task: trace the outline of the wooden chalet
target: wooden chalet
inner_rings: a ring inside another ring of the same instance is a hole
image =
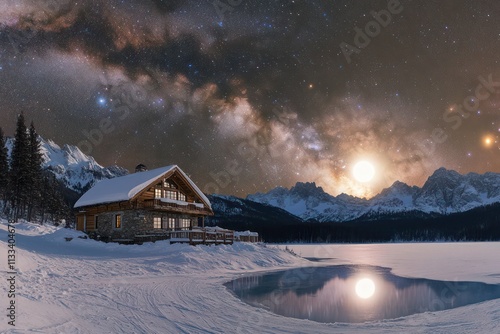
[[[148,170],[143,165],[139,165],[135,173],[124,176],[98,182],[95,186],[86,192],[75,204],[77,223],[77,229],[105,240],[123,242],[135,242],[165,239],[173,235],[178,236],[181,231],[199,231],[204,228],[204,216],[213,215],[210,201],[186,174],[177,165]]]

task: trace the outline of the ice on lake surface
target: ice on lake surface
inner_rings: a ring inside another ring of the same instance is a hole
[[[288,317],[299,318],[328,323],[337,322],[356,323],[386,319],[392,319],[418,313],[439,311],[500,298],[500,285],[471,282],[442,281],[419,278],[407,278],[394,275],[389,268],[371,266],[339,265],[335,266],[301,268],[243,277],[227,283],[226,286],[238,297],[245,302],[254,306],[264,308],[274,313]]]

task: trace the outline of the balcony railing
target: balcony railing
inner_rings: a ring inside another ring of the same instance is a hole
[[[171,202],[167,201],[164,199],[154,199],[150,200],[144,200],[144,207],[148,209],[162,209],[170,211],[195,213],[207,215],[212,214],[209,210],[200,204],[198,203],[192,203],[179,201]]]
[[[170,243],[188,243],[192,245],[201,244],[233,244],[234,240],[234,231],[223,229],[206,227],[208,228],[197,228],[192,230],[180,231],[173,231],[169,232],[170,236]]]

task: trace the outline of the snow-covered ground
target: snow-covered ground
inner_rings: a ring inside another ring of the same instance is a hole
[[[166,242],[132,245],[107,244],[78,238],[82,233],[70,230],[22,223],[16,225],[17,274],[16,281],[16,328],[9,326],[5,315],[0,322],[0,332],[7,333],[287,333],[497,333],[500,325],[500,299],[441,312],[420,314],[398,319],[361,324],[325,324],[304,320],[281,317],[265,310],[252,307],[235,298],[222,284],[245,273],[302,266],[349,263],[363,263],[391,267],[397,275],[452,280],[456,279],[500,283],[500,243],[454,244],[327,245],[291,246],[298,254],[310,257],[335,258],[325,262],[310,262],[272,246],[237,244],[230,246],[206,246],[170,245]],[[5,221],[0,222],[0,264],[2,268],[0,307],[5,310],[8,306],[7,289],[7,226]],[[65,237],[73,237],[72,241],[65,241]]]

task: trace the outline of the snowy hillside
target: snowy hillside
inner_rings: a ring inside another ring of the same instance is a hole
[[[259,193],[247,196],[249,200],[267,204],[282,208],[289,212],[306,220],[311,219],[322,222],[331,221],[348,221],[364,216],[373,216],[396,213],[416,211],[426,213],[448,214],[467,211],[473,208],[500,202],[500,174],[494,173],[479,174],[473,173],[462,175],[454,171],[442,168],[437,170],[428,179],[422,188],[415,186],[411,187],[399,181],[395,182],[391,187],[384,189],[381,193],[369,200],[357,198],[344,194],[337,196],[332,196],[326,193],[314,183],[298,183],[290,189],[276,188],[265,194]]]
[[[326,258],[321,262],[310,262],[270,246],[247,244],[208,246],[169,245],[167,241],[137,245],[108,244],[89,239],[80,239],[83,233],[72,230],[22,223],[16,226],[16,272],[15,282],[16,328],[8,325],[6,316],[0,324],[0,333],[230,333],[371,333],[458,333],[497,333],[500,322],[500,299],[444,311],[423,313],[396,319],[355,324],[337,323],[328,324],[279,316],[260,308],[253,307],[237,299],[223,284],[231,280],[253,272],[322,265],[358,263],[390,267],[395,274],[410,277],[424,277],[433,279],[478,281],[496,284],[500,283],[500,274],[498,266],[498,243],[489,243],[353,245],[333,245],[293,246],[294,251],[308,257]],[[7,224],[0,219],[0,253],[7,254]],[[7,255],[0,257],[1,268],[7,268]],[[7,293],[3,293],[3,304],[8,304]],[[300,281],[300,277],[289,277]]]
[[[83,192],[92,186],[98,181],[128,174],[127,170],[121,167],[116,166],[108,167],[104,167],[98,164],[93,157],[85,155],[77,146],[69,145],[64,145],[62,148],[51,140],[45,140],[40,137],[41,141],[41,150],[43,155],[44,167],[52,171],[59,180],[61,180],[66,187],[79,193]],[[13,138],[7,138],[6,145],[10,155],[13,143]]]

